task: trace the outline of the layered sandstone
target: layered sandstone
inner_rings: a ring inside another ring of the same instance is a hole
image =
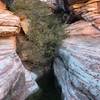
[[[37,77],[34,73],[31,72],[26,69],[25,68],[22,63],[16,52],[16,36],[19,35],[21,26],[19,18],[9,11],[8,11],[4,9],[0,9],[0,100],[25,100],[30,94],[35,92],[39,89],[37,83],[35,81]]]
[[[80,14],[83,18],[83,20],[78,21],[68,26],[65,30],[66,33],[69,33],[69,37],[67,39],[63,40],[62,46],[59,49],[57,55],[55,59],[54,66],[54,71],[60,86],[61,86],[63,100],[100,100],[100,32],[99,28],[100,22],[99,17],[100,19],[99,8],[99,4],[100,0],[88,0],[90,1],[74,4],[73,5],[73,11],[78,15]]]
[[[76,3],[71,5],[70,8],[73,12],[74,10],[74,13],[77,15],[81,15],[79,16],[83,17],[83,19],[89,22],[96,28],[99,30],[100,30],[100,0],[88,0],[87,2],[81,3]]]

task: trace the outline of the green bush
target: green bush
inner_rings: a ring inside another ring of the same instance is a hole
[[[59,16],[61,15],[56,15],[52,14],[50,8],[49,10],[46,4],[41,2],[38,0],[16,0],[15,4],[12,5],[11,10],[15,12],[16,14],[20,16],[20,15],[24,15],[28,17],[27,18],[31,20],[30,25],[30,31],[26,34],[28,39],[33,43],[32,50],[32,61],[35,65],[39,66],[40,65],[44,65],[49,64],[49,66],[55,54],[55,49],[59,44],[61,40],[63,37],[63,24],[62,24]]]

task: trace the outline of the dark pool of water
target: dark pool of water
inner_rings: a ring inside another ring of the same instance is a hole
[[[60,90],[59,92],[58,89],[55,87],[58,85],[55,85],[55,80],[54,76],[52,72],[50,72],[46,74],[37,81],[40,88],[40,91],[35,94],[31,95],[27,100],[61,100],[60,94]]]

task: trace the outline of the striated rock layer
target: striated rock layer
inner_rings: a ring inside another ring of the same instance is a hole
[[[61,86],[63,100],[100,100],[100,37],[99,22],[100,24],[99,16],[100,18],[99,11],[99,7],[98,5],[100,0],[90,0],[86,3],[88,4],[82,7],[84,8],[81,8],[86,10],[84,10],[79,9],[75,10],[75,13],[80,13],[81,15],[85,15],[83,20],[78,21],[70,25],[65,30],[66,33],[69,33],[69,38],[63,40],[62,46],[59,49],[56,57],[54,63],[54,70],[55,76],[56,76],[60,86]],[[90,6],[90,4],[88,5],[89,2],[92,2]],[[89,12],[87,9],[92,10]],[[95,5],[92,4],[96,3],[95,4]],[[92,14],[95,13],[95,15]],[[81,13],[80,12],[84,11]],[[97,21],[96,23],[94,22]],[[84,4],[86,4],[85,2]],[[88,9],[86,8],[88,7]],[[81,11],[78,11],[79,10]]]
[[[82,2],[78,3],[77,2],[71,5],[70,7],[71,11],[72,9],[76,15],[79,15],[85,20],[92,23],[93,26],[99,30],[100,30],[100,0],[87,0],[87,2],[81,3]]]
[[[39,89],[37,83],[35,81],[37,77],[35,74],[31,72],[24,68],[23,64],[22,64],[20,59],[16,53],[16,37],[20,32],[20,22],[19,18],[14,15],[10,12],[6,10],[0,10],[0,100],[25,100],[30,94],[35,92]]]
[[[100,60],[99,62],[100,58],[100,38],[80,37],[72,37],[74,38],[70,38],[64,41],[63,46],[59,51],[57,58],[55,59],[54,68],[55,74],[58,80],[60,85],[61,85],[62,91],[63,97],[64,95],[64,100],[100,100]]]

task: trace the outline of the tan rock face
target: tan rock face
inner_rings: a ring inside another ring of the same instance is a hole
[[[77,4],[84,3],[90,0],[68,0],[68,3],[71,5],[77,3]]]
[[[98,30],[94,27],[92,25],[90,22],[87,22],[83,20],[79,20],[81,21],[78,21],[70,25],[69,27],[65,28],[65,34],[68,34],[69,32],[69,36],[98,36],[96,35],[100,36],[100,31]]]
[[[74,3],[73,6],[72,4],[70,8],[74,11],[76,15],[79,15],[80,14],[85,20],[90,22],[91,24],[92,22],[92,26],[93,24],[96,28],[100,29],[100,0],[88,0],[87,2],[83,3]]]
[[[20,31],[20,23],[18,22],[20,22],[19,18],[9,11],[3,10],[1,10],[0,13],[0,35],[1,37],[6,36],[10,36],[18,34]]]
[[[0,11],[2,9],[6,9],[6,5],[1,1],[0,2]]]
[[[31,26],[30,25],[31,20],[30,20],[25,16],[20,16],[21,22],[21,26],[25,34],[28,34],[29,31]]]

